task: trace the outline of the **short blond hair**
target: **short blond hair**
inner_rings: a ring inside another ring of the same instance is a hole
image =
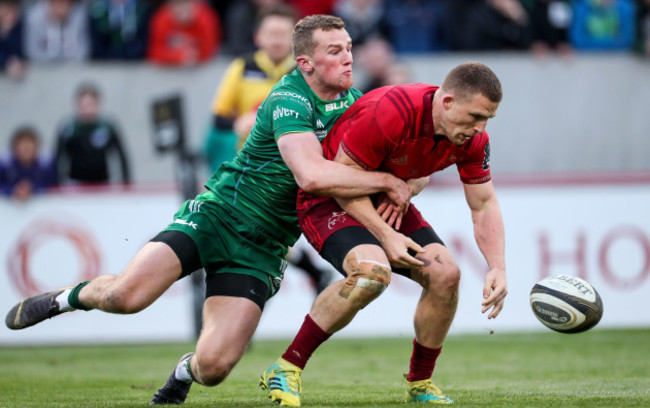
[[[312,56],[317,45],[313,38],[313,33],[317,30],[329,31],[332,30],[341,30],[345,28],[345,22],[340,18],[335,16],[318,14],[320,15],[310,15],[298,21],[294,27],[292,35],[292,47],[295,58],[301,55],[307,55]]]
[[[445,91],[450,92],[461,99],[478,94],[482,95],[492,102],[499,103],[501,102],[503,95],[501,84],[497,76],[489,67],[482,63],[478,62],[466,62],[455,67],[446,77],[441,87]]]

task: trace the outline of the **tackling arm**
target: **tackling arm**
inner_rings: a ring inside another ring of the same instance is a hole
[[[411,194],[410,187],[402,180],[388,173],[365,171],[332,161],[324,158],[322,147],[316,136],[311,132],[288,133],[279,138],[277,143],[283,159],[292,172],[299,187],[309,194],[350,198],[385,192],[391,201],[401,209],[407,207]]]
[[[471,211],[475,237],[476,241],[488,264],[490,270],[486,276],[483,294],[482,313],[492,309],[487,318],[495,318],[503,308],[505,296],[507,295],[507,286],[505,270],[505,238],[503,222],[500,207],[491,181],[481,184],[464,184],[465,196]]]

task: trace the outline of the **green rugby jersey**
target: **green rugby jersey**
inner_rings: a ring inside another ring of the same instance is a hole
[[[297,68],[292,73],[285,75],[273,88],[258,110],[255,124],[243,147],[232,161],[223,163],[207,182],[205,186],[223,200],[257,222],[270,235],[286,245],[293,245],[301,233],[297,222],[296,207],[297,185],[292,173],[283,161],[276,142],[282,135],[299,132],[314,132],[321,142],[335,122],[351,104],[363,94],[352,87],[342,98],[331,101],[323,101],[311,90]]]

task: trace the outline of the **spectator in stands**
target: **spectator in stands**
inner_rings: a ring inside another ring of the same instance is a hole
[[[467,6],[466,14],[460,29],[454,33],[459,37],[454,42],[460,50],[479,51],[520,50],[528,49],[530,45],[530,28],[528,14],[519,0],[482,0],[474,2],[464,2]]]
[[[5,72],[14,79],[21,79],[24,75],[26,67],[24,58],[23,43],[23,21],[21,13],[19,0],[0,0],[0,73]]]
[[[220,47],[221,30],[219,18],[215,11],[203,0],[168,0],[153,15],[151,23],[148,50],[148,58],[151,62],[162,65],[183,66],[195,66],[211,60]]]
[[[91,84],[81,84],[76,93],[76,114],[70,119],[64,122],[58,134],[55,156],[59,183],[73,182],[82,183],[107,183],[118,179],[116,172],[120,171],[119,182],[130,183],[129,163],[118,131],[113,121],[103,117],[100,113],[101,96],[98,88]]]
[[[573,4],[573,23],[570,29],[570,38],[573,45],[580,50],[630,50],[634,42],[636,17],[634,3],[630,0],[575,0]]]
[[[531,50],[535,55],[544,56],[556,50],[560,55],[567,56],[572,53],[572,47],[569,40],[568,33],[572,18],[572,13],[571,6],[567,0],[535,0],[530,2],[529,12],[531,29]]]
[[[650,57],[650,0],[638,0],[638,16],[637,20],[638,24],[637,49],[643,56]]]
[[[74,0],[37,0],[26,12],[24,38],[25,36],[25,52],[28,60],[38,62],[63,61],[81,61],[89,58],[90,48],[87,13],[84,5]]]
[[[366,81],[359,89],[366,93],[381,86],[402,84],[409,82],[410,74],[407,67],[403,64],[397,61],[396,56],[391,46],[386,40],[379,38],[372,38],[359,48],[356,54],[358,64],[365,73]]]
[[[384,8],[382,0],[339,0],[335,6],[335,14],[343,19],[346,24],[346,29],[350,35],[353,43],[355,47],[361,46],[370,38],[380,37],[384,34],[382,31],[382,23],[384,19]]]
[[[213,172],[224,161],[231,160],[234,156],[236,148],[240,148],[248,134],[245,130],[247,126],[242,123],[237,124],[238,119],[245,123],[247,117],[254,113],[257,107],[268,94],[272,87],[276,83],[295,66],[291,48],[291,37],[296,16],[291,6],[281,4],[264,9],[260,13],[256,27],[255,42],[259,49],[236,59],[230,64],[218,88],[212,104],[213,122],[207,136],[204,151]],[[241,129],[238,143],[235,128]]]
[[[91,39],[92,60],[145,60],[148,42],[149,22],[151,15],[149,2],[145,0],[89,0],[89,20]]]
[[[298,18],[302,18],[309,15],[320,14],[333,14],[334,6],[337,0],[288,0],[288,3],[297,11]]]
[[[235,56],[239,56],[256,51],[258,47],[254,41],[256,26],[250,23],[256,20],[261,10],[276,6],[285,3],[281,0],[240,0],[231,5],[228,10],[224,23],[225,31],[227,39],[227,49],[229,53]]]
[[[11,139],[9,157],[4,161],[0,161],[0,193],[19,201],[24,201],[28,199],[34,194],[40,193],[53,186],[56,180],[55,170],[52,161],[39,154],[40,146],[40,139],[35,129],[28,126],[22,126],[15,131]]]
[[[449,49],[449,26],[457,23],[452,24],[447,15],[448,2],[437,0],[385,0],[384,4],[385,10],[385,29],[390,42],[397,53],[424,53],[445,50]],[[459,25],[466,26],[465,21]]]

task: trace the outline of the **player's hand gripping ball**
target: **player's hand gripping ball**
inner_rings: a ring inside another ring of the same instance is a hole
[[[597,291],[586,281],[577,277],[566,275],[557,275],[545,278],[535,284],[530,293],[530,304],[535,315],[541,323],[553,330],[564,333],[577,333],[585,331],[595,326],[601,319],[603,312],[603,306],[601,298]]]

